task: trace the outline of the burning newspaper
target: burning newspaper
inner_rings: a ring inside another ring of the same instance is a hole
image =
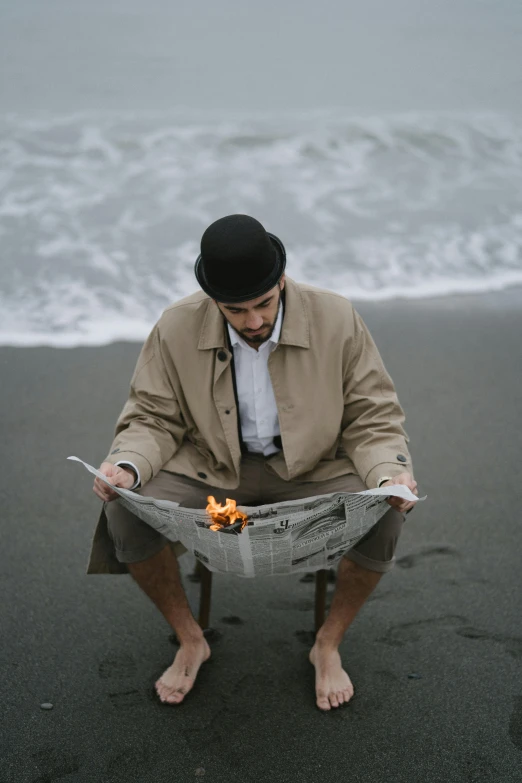
[[[262,575],[279,575],[330,568],[337,564],[344,553],[366,534],[369,530],[390,507],[385,500],[392,495],[411,501],[425,500],[414,496],[407,487],[399,485],[355,493],[337,493],[254,507],[236,507],[235,501],[227,500],[227,506],[219,506],[210,496],[208,509],[189,509],[172,502],[143,496],[133,491],[115,487],[97,470],[76,457],[68,457],[82,464],[90,472],[110,485],[120,496],[118,502],[171,541],[179,541],[211,571],[235,574],[246,577]]]

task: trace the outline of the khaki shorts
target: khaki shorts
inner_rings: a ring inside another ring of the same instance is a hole
[[[192,508],[206,508],[208,495],[213,495],[219,503],[224,503],[227,495],[232,495],[239,505],[259,505],[297,499],[340,491],[357,492],[366,489],[358,475],[351,474],[323,481],[308,482],[286,481],[267,469],[266,462],[262,455],[249,454],[242,458],[240,486],[233,490],[223,490],[194,480],[183,475],[162,471],[140,490],[140,494],[177,502],[182,506]],[[163,536],[113,500],[105,505],[109,537],[113,543],[117,560],[123,564],[142,561],[158,553],[168,542]],[[344,556],[369,570],[383,573],[391,569],[395,560],[394,553],[405,516],[391,507],[367,534],[352,548]],[[178,542],[172,546],[177,555],[182,554],[187,550]]]

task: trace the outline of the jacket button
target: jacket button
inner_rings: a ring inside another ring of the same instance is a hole
[[[407,458],[403,455],[402,454],[398,454],[397,456],[397,460],[403,463],[405,463],[407,462]]]
[[[198,474],[197,474],[200,478],[205,479],[207,478],[207,474],[203,472],[198,472]]]
[[[227,355],[224,351],[220,350],[217,354],[217,358],[221,361],[223,362],[227,360]]]
[[[228,410],[225,410],[226,415],[227,414],[230,414],[230,410],[226,409]]]

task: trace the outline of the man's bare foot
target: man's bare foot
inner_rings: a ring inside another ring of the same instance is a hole
[[[316,642],[310,652],[309,656],[310,662],[314,665],[316,672],[316,703],[320,710],[327,711],[348,702],[354,694],[353,686],[347,674],[343,669],[338,649],[321,645]]]
[[[206,641],[203,637],[199,640],[191,643],[182,644],[176,655],[173,663],[162,675],[155,684],[156,691],[161,701],[171,704],[180,704],[185,696],[193,687],[199,668],[210,657],[211,651]]]

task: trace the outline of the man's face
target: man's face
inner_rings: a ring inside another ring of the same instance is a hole
[[[235,304],[216,303],[226,319],[239,335],[252,347],[257,348],[271,337],[277,317],[281,293],[284,287],[285,281],[284,275],[278,285],[262,296],[252,300]]]

